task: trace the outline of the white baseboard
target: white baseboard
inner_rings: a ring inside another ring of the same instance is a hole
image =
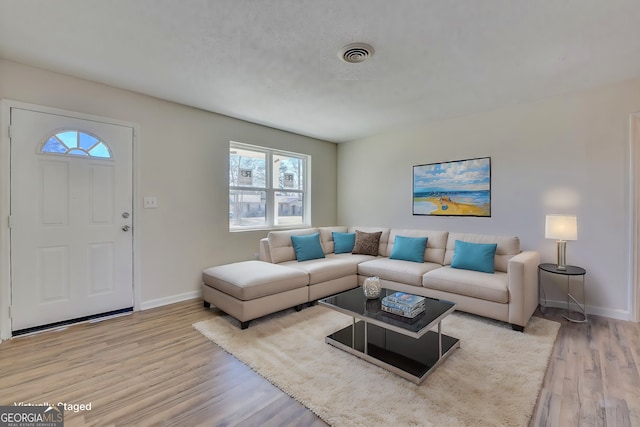
[[[616,309],[612,309],[587,305],[586,307],[586,311],[588,315],[594,315],[611,318],[619,320],[628,321],[634,321],[631,311],[625,311]],[[545,301],[547,302],[542,301],[539,303],[544,304],[544,307],[557,308],[564,309],[568,306],[566,301],[551,300]]]
[[[145,310],[162,306],[170,304],[184,301],[194,299],[201,298],[201,291],[197,290],[199,291],[194,291],[162,298],[145,301],[140,303],[140,310]]]

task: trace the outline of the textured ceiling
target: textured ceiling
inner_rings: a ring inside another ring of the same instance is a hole
[[[439,120],[584,89],[640,76],[640,0],[271,0],[0,0],[0,57],[119,87],[242,119],[330,141],[341,142],[376,134],[403,126]],[[367,42],[376,48],[372,59],[359,65],[340,62],[336,52],[351,42]]]

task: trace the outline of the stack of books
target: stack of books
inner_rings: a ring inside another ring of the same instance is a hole
[[[425,298],[417,295],[409,294],[402,292],[396,292],[383,298],[381,307],[383,311],[409,318],[414,318],[421,313],[425,311]]]

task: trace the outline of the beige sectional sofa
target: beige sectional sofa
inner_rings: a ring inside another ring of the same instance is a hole
[[[519,239],[513,236],[500,236],[414,229],[395,229],[371,227],[321,227],[315,228],[270,232],[260,243],[260,260],[303,272],[308,275],[308,302],[359,286],[367,277],[378,276],[383,286],[391,289],[455,302],[459,310],[506,322],[512,325],[513,329],[523,331],[538,304],[537,267],[539,263],[539,254],[534,251],[521,251]],[[451,267],[456,240],[477,243],[497,243],[493,274]],[[333,232],[382,232],[377,256],[334,253]],[[423,263],[394,259],[390,259],[397,236],[418,237],[428,237]],[[319,232],[325,258],[298,262],[291,239],[291,235],[307,235]]]

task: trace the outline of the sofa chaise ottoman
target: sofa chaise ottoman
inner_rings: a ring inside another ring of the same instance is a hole
[[[300,311],[302,304],[307,303],[309,298],[308,287],[309,277],[306,272],[276,264],[260,261],[246,261],[206,268],[202,273],[203,287],[203,301],[204,307],[208,307],[212,304],[241,322],[241,329],[247,329],[250,320],[285,309],[293,307]]]

